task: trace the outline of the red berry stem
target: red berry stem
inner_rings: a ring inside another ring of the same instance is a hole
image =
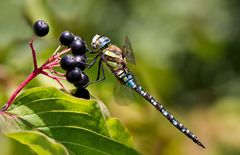
[[[71,91],[68,91],[60,81],[60,79],[65,80],[66,80],[66,78],[55,76],[51,74],[44,71],[42,71],[42,74],[47,76],[48,77],[52,78],[52,79],[57,81],[58,83],[65,91],[69,92]]]
[[[59,45],[55,51],[54,51],[53,55],[56,55],[58,51],[59,51],[62,46],[63,45]]]
[[[37,65],[36,52],[33,46],[33,42],[34,38],[32,38],[29,43],[30,48],[31,48],[33,60],[34,69],[37,69],[39,67]]]
[[[55,67],[58,67],[59,65],[59,61],[54,61],[52,62],[48,62],[44,64],[46,65],[43,65],[43,69],[47,69]]]
[[[58,72],[50,68],[50,70],[49,68],[50,72],[62,77],[65,77],[67,75],[64,73]]]
[[[40,70],[39,69],[35,69],[25,80],[21,83],[13,93],[7,102],[2,108],[2,111],[6,111],[15,99],[16,97],[23,88],[34,78],[38,75],[40,74]]]
[[[54,67],[58,67],[60,66],[59,61],[60,63],[60,56],[70,51],[70,48],[65,49],[60,52],[57,52],[60,50],[61,46],[58,46],[58,47],[54,52],[52,56],[40,67],[37,66],[36,52],[33,46],[33,38],[29,43],[30,48],[31,48],[33,60],[34,69],[32,73],[17,87],[7,102],[2,108],[0,112],[0,114],[5,112],[10,106],[13,102],[22,89],[32,80],[37,76],[40,74],[42,74],[53,79],[53,80],[57,81],[57,82],[62,88],[68,92],[69,92],[60,81],[61,80],[66,80],[66,78],[53,75],[45,71],[45,70],[49,70],[51,72],[55,73],[55,74],[63,76],[64,74],[57,72],[53,70]]]

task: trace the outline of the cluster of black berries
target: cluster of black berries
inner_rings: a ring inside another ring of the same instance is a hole
[[[68,31],[63,31],[65,32],[62,32],[59,39],[62,45],[64,45],[70,47],[72,52],[72,55],[68,54],[63,57],[62,58],[60,62],[61,67],[66,71],[66,79],[76,87],[77,89],[74,95],[74,96],[89,99],[90,97],[89,93],[85,88],[88,84],[89,83],[89,79],[87,75],[83,72],[86,69],[87,65],[87,58],[86,53],[88,49],[87,48],[85,42],[81,37],[73,35],[72,33]]]
[[[87,65],[87,58],[86,53],[88,49],[85,42],[81,37],[77,36],[76,36],[72,33],[68,31],[63,31],[65,32],[62,32],[59,39],[62,46],[63,45],[71,48],[72,55],[70,54],[66,55],[61,58],[60,65],[66,72],[66,79],[71,83],[77,88],[74,94],[73,95],[77,97],[88,99],[90,98],[89,92],[85,89],[89,83],[89,79],[87,75],[83,72],[86,69]],[[33,26],[34,31],[36,35],[42,37],[48,34],[49,30],[49,26],[46,22],[42,20],[37,20]]]

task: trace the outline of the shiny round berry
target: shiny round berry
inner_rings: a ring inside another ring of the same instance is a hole
[[[74,39],[75,40],[81,40],[83,39],[79,36],[76,36],[75,34]]]
[[[43,20],[39,20],[35,22],[33,26],[34,31],[36,35],[42,37],[48,34],[49,30],[49,27],[47,23]]]
[[[87,59],[86,55],[78,55],[75,57],[76,61],[77,67],[81,69],[83,71],[87,66],[86,62],[87,64]]]
[[[75,87],[82,87],[86,86],[89,82],[89,78],[83,71],[82,73],[82,80],[75,83],[74,84]]]
[[[71,83],[75,83],[82,80],[82,71],[78,68],[75,67],[74,69],[67,72],[66,77],[67,81],[69,81]]]
[[[78,40],[74,40],[71,44],[70,46],[73,54],[76,55],[84,55],[85,54],[87,50],[84,42],[82,39],[76,39]]]
[[[71,70],[75,68],[77,64],[76,62],[76,58],[74,56],[70,55],[66,55],[63,57],[62,58],[60,62],[60,64],[61,68],[67,71]]]
[[[60,34],[60,38],[59,39],[61,44],[67,46],[69,46],[74,40],[74,36],[71,32],[67,31],[65,31]]]
[[[76,90],[76,92],[72,95],[79,98],[90,99],[90,95],[88,90],[84,88],[80,87],[79,86]]]
[[[81,40],[85,45],[86,47],[86,43],[85,40],[84,40],[79,36],[75,35],[74,38],[74,40]],[[87,51],[87,46],[86,49]]]

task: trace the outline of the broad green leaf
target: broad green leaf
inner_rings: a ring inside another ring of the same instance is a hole
[[[39,154],[48,155],[53,155],[51,154],[58,155],[67,155],[69,154],[65,147],[59,143],[50,138],[43,134],[39,132],[33,131],[21,131],[23,132],[19,132],[7,134],[10,137],[22,143],[23,144],[27,145],[34,151]]]
[[[127,130],[117,119],[109,117],[108,113],[103,105],[96,100],[86,100],[73,97],[51,87],[45,88],[42,87],[38,88],[33,88],[26,91],[17,98],[9,111],[0,115],[1,131],[5,133],[8,136],[28,146],[38,154],[82,154],[100,155],[111,154],[122,155],[129,154],[133,155],[138,153],[130,147],[132,146],[131,137],[127,131]]]
[[[109,129],[110,134],[112,138],[120,142],[121,143],[123,143],[131,147],[132,145],[132,138],[129,134],[127,130],[118,119],[114,118],[109,118],[107,121],[107,122]],[[118,132],[120,131],[125,131],[123,132]]]

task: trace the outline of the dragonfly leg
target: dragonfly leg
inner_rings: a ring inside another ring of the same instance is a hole
[[[99,54],[95,56],[93,60],[89,65],[88,63],[88,69],[89,69],[95,64],[97,59],[99,56]]]
[[[88,48],[87,49],[89,52],[89,54],[96,54],[96,52],[92,51]]]
[[[96,80],[97,82],[99,80],[101,71],[102,70],[103,79],[102,77],[101,81],[105,79],[105,75],[104,70],[101,59],[99,60],[98,69],[98,74]]]
[[[98,66],[98,73],[97,77],[95,81],[90,82],[83,87],[85,88],[89,85],[95,83],[100,82],[104,80],[105,80],[105,74],[104,69],[102,64],[102,60],[100,58]],[[102,71],[102,77],[100,80],[100,75]]]

